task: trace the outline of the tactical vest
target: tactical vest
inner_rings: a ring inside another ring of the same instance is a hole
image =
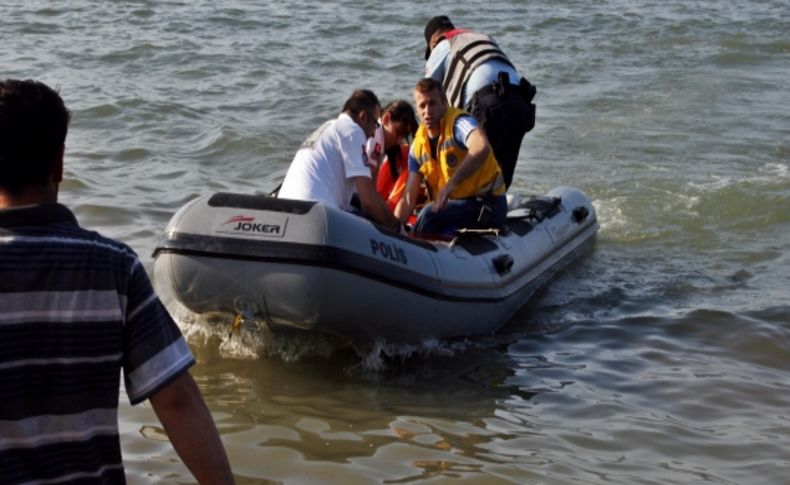
[[[443,34],[450,43],[451,52],[450,57],[450,65],[444,75],[443,84],[444,90],[451,105],[457,107],[461,107],[461,101],[464,87],[475,68],[487,61],[497,59],[515,68],[507,57],[490,36],[463,30],[457,29]]]

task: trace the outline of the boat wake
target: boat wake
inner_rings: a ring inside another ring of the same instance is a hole
[[[374,376],[388,373],[407,366],[414,362],[455,357],[471,350],[498,345],[500,340],[494,335],[472,339],[456,339],[450,340],[430,339],[417,343],[394,343],[379,341],[356,343],[327,334],[306,332],[272,332],[263,321],[245,320],[237,329],[233,329],[233,319],[225,315],[197,315],[184,308],[169,308],[191,346],[216,352],[223,358],[246,360],[275,359],[288,363],[297,363],[320,359],[340,360],[346,374],[361,376]]]

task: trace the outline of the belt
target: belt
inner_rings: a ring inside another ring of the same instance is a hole
[[[519,85],[515,85],[510,83],[503,83],[495,81],[479,89],[473,94],[473,98],[479,98],[493,94],[500,96],[507,94],[514,93],[521,94],[527,102],[531,102],[536,92],[535,87],[528,81],[522,77]]]
[[[503,90],[501,85],[497,83],[490,83],[474,92],[474,96],[478,97],[482,97],[487,96],[491,94],[501,95],[507,93],[520,91],[520,86],[514,85],[509,83],[505,85]]]

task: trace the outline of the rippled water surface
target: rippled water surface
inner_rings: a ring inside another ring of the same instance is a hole
[[[594,200],[602,226],[595,249],[558,276],[495,336],[409,347],[341,348],[331,341],[243,333],[228,340],[225,324],[177,315],[200,362],[193,370],[222,432],[239,483],[392,483],[468,481],[474,483],[664,483],[784,484],[790,464],[790,144],[790,89],[790,8],[786,2],[749,0],[729,4],[714,1],[492,2],[374,2],[131,1],[77,2],[8,1],[0,5],[0,77],[36,78],[58,87],[73,112],[61,197],[85,225],[130,243],[150,269],[152,248],[175,209],[196,196],[218,190],[267,191],[277,185],[300,141],[322,121],[335,115],[354,87],[372,88],[384,102],[405,96],[422,73],[423,25],[433,14],[446,13],[458,24],[494,34],[523,73],[538,86],[538,126],[525,140],[514,184],[518,191],[540,194],[559,184],[580,187]],[[131,483],[183,483],[191,481],[148,407],[122,404],[120,417],[127,474]]]

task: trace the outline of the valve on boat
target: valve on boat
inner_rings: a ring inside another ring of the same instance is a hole
[[[234,333],[238,332],[245,321],[252,320],[259,311],[258,305],[247,297],[241,296],[234,299],[234,309],[237,311],[229,333],[228,338],[232,337]]]
[[[580,206],[575,208],[572,212],[573,221],[578,224],[582,222],[587,218],[589,214],[589,210],[584,206]]]
[[[492,259],[493,264],[499,275],[504,275],[510,272],[514,263],[513,257],[509,254],[502,254]]]
[[[232,338],[234,332],[238,332],[242,324],[244,319],[242,314],[237,314],[234,319],[233,324],[232,322],[230,333],[229,331],[228,339]]]

